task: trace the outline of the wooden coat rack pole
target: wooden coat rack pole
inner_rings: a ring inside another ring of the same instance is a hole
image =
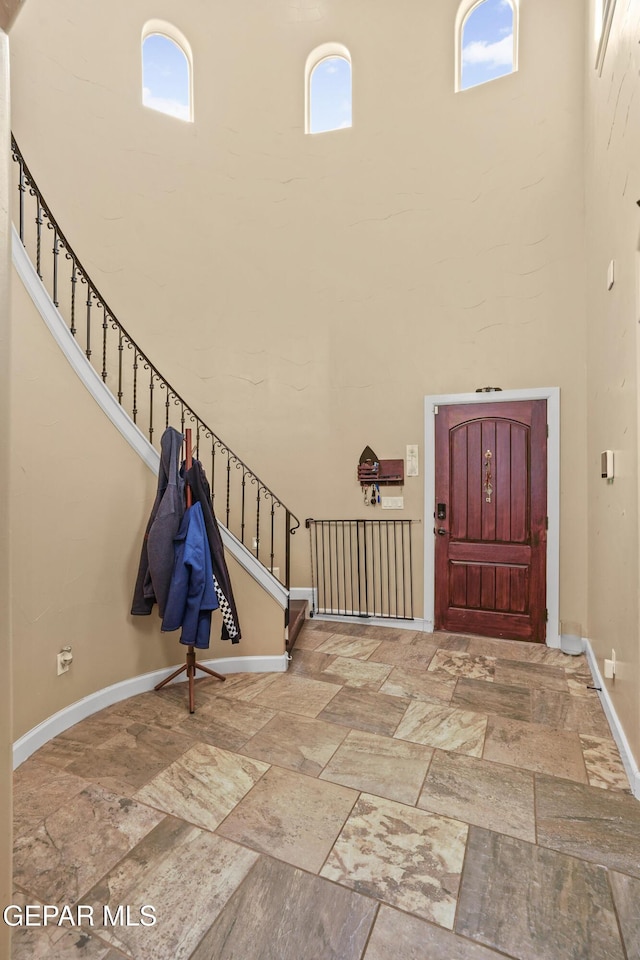
[[[196,661],[195,648],[192,644],[187,647],[186,664],[175,671],[153,688],[157,691],[183,672],[187,673],[189,685],[189,710],[192,715],[195,710],[195,694],[194,683],[196,670],[200,670],[205,673],[222,681],[226,680],[224,676],[214,671]],[[186,473],[190,470],[192,463],[192,448],[191,429],[187,428],[185,432],[185,459]],[[190,486],[186,482],[186,509],[192,506],[192,492]]]

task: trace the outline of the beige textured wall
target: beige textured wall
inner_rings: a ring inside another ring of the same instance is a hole
[[[10,532],[9,507],[11,494],[10,475],[10,296],[10,224],[9,191],[10,111],[9,84],[9,44],[7,35],[0,28],[0,421],[2,425],[0,449],[0,660],[2,667],[0,674],[0,901],[1,909],[11,902],[12,794],[12,718],[11,647]],[[0,922],[0,956],[10,956],[10,929]]]
[[[586,472],[582,136],[583,2],[544,0],[522,4],[520,71],[505,79],[456,95],[453,91],[453,34],[457,0],[428,4],[418,0],[273,0],[268,4],[143,0],[116,7],[70,0],[30,0],[14,29],[15,133],[57,217],[111,305],[161,370],[301,518],[364,515],[354,467],[366,443],[382,457],[402,457],[407,443],[418,443],[424,472],[423,395],[467,390],[489,384],[510,388],[559,385],[563,391],[561,617],[586,622]],[[196,123],[185,124],[143,108],[140,101],[140,34],[149,17],[166,18],[184,32],[193,48]],[[330,39],[346,44],[353,58],[354,127],[336,134],[304,136],[303,73],[308,53]],[[308,545],[304,534],[295,541],[294,584],[309,584]],[[422,518],[422,477],[406,483],[404,517]],[[421,563],[417,563],[415,591],[421,613]]]
[[[640,63],[640,1],[617,5],[601,77],[594,68],[595,48],[593,22],[588,33],[588,58],[586,74],[586,175],[588,276],[587,295],[589,370],[587,395],[589,424],[588,462],[589,530],[589,635],[600,663],[615,649],[618,665],[615,681],[605,681],[637,761],[640,761],[640,643],[638,613],[638,479],[638,342],[640,331],[640,212],[636,203],[640,198],[640,106],[638,102]],[[600,451],[614,449],[616,477],[611,485],[600,479]],[[611,292],[606,289],[607,267],[612,258],[615,262],[615,283]]]
[[[58,710],[109,684],[185,660],[178,633],[161,634],[156,609],[150,617],[131,617],[129,613],[143,535],[156,488],[156,479],[98,408],[62,356],[16,275],[13,284],[12,402],[13,406],[12,484],[14,677],[15,689],[15,739]],[[283,654],[283,612],[268,598],[257,597],[253,581],[236,566],[231,574],[240,611],[250,605],[251,613],[241,619],[245,638],[238,647],[216,640],[204,658],[230,655]],[[69,671],[58,678],[55,655],[68,643],[73,647],[74,661]],[[214,625],[217,638],[220,626],[217,613]]]

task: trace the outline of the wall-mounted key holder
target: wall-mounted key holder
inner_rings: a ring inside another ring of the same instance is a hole
[[[371,484],[386,485],[400,485],[404,483],[404,462],[403,458],[397,459],[379,460],[370,447],[366,447],[361,456],[358,467],[358,481],[363,485]]]

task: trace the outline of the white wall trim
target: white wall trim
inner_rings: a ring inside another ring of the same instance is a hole
[[[292,587],[290,590],[290,596],[291,600],[303,600],[309,602],[311,610],[313,607],[314,601],[316,593],[315,589],[311,587]]]
[[[44,322],[76,374],[93,398],[116,428],[154,474],[158,476],[160,460],[159,454],[121,406],[88,361],[82,349],[71,333],[39,277],[16,231],[13,226],[12,254],[14,267]],[[218,521],[224,547],[263,589],[285,610],[288,604],[288,591],[224,525]]]
[[[594,680],[594,684],[599,690],[597,691],[627,774],[633,795],[640,800],[640,771],[629,744],[608,691],[603,681],[595,654],[588,639],[584,639],[586,656]]]
[[[364,626],[373,626],[390,627],[396,629],[403,629],[420,632],[431,632],[428,627],[425,620],[421,618],[415,618],[411,620],[390,618],[373,617],[367,616],[363,617],[356,614],[352,615],[336,615],[320,613],[314,613],[312,619],[316,620],[343,623],[358,623]]]
[[[37,750],[51,739],[82,720],[106,707],[138,694],[150,691],[177,668],[179,664],[173,667],[164,668],[116,683],[95,692],[50,716],[13,743],[13,764],[14,770]],[[234,657],[197,661],[221,674],[243,673],[286,672],[288,668],[288,657],[286,653],[281,655]],[[179,675],[172,683],[184,682],[184,675]]]
[[[546,644],[550,647],[560,647],[559,589],[560,499],[560,387],[505,390],[498,392],[433,395],[425,396],[425,526],[424,581],[424,617],[428,630],[434,630],[435,590],[435,537],[428,535],[431,530],[435,499],[435,409],[440,406],[458,404],[511,402],[515,401],[543,399],[547,401],[547,421],[549,431],[547,457],[547,509],[549,520],[547,536],[547,576],[546,589],[548,616]]]

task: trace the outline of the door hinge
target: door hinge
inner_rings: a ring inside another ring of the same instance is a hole
[[[549,609],[545,608],[545,622],[548,622],[549,617],[548,616],[548,610]]]
[[[547,515],[545,518],[545,529],[547,529],[548,531],[549,525],[549,519]]]
[[[439,412],[439,407],[438,405],[434,405],[433,409],[434,415],[437,415]]]
[[[546,433],[547,439],[549,436],[549,426],[547,423],[546,428]]]

